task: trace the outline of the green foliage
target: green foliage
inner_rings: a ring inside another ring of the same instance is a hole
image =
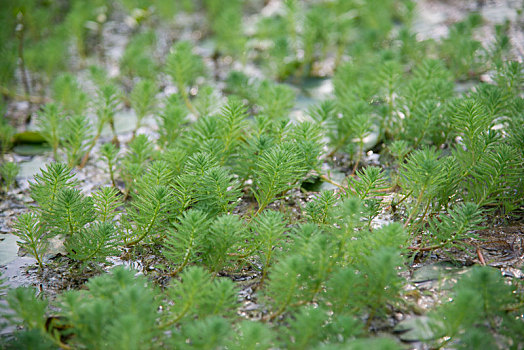
[[[235,208],[240,198],[240,185],[236,179],[224,167],[214,167],[204,171],[202,176],[197,182],[194,197],[197,202],[195,206],[204,210],[212,215],[216,213],[229,213]]]
[[[348,178],[348,185],[360,199],[364,205],[364,210],[363,215],[368,221],[368,228],[371,224],[371,222],[380,212],[381,197],[385,195],[385,190],[389,188],[384,172],[380,168],[373,166],[369,166],[361,171],[357,171],[356,176]]]
[[[57,192],[56,198],[53,206],[46,215],[48,220],[46,224],[51,230],[52,234],[56,235],[60,234],[71,237],[76,235],[85,225],[94,220],[93,204],[91,198],[86,197],[77,189],[65,187]]]
[[[239,324],[235,339],[229,346],[231,349],[238,350],[244,349],[249,350],[266,350],[271,348],[274,341],[275,334],[264,324],[251,321],[244,321]]]
[[[522,334],[513,333],[519,326],[522,330],[521,320],[512,316],[518,310],[522,310],[522,304],[515,309],[510,306],[514,300],[511,294],[515,293],[515,287],[504,283],[501,273],[490,267],[475,267],[461,278],[455,287],[451,301],[443,304],[430,314],[430,326],[435,335],[435,340],[438,346],[442,347],[452,341],[458,341],[461,347],[466,348],[472,344],[478,343],[478,334],[473,332],[480,329],[483,333],[483,339],[487,344],[496,342],[492,331],[496,329],[503,334],[509,335],[498,340],[502,342],[501,346],[505,347],[522,341]],[[507,309],[514,310],[508,313]],[[471,305],[477,305],[473,309]]]
[[[129,148],[127,152],[124,156],[121,162],[122,165],[121,176],[126,186],[126,193],[130,193],[133,188],[136,184],[136,181],[142,176],[145,171],[149,161],[153,158],[155,154],[153,145],[146,135],[140,134],[135,137],[129,144]]]
[[[228,75],[225,82],[226,82],[225,92],[235,96],[241,97],[242,99],[249,100],[251,99],[253,92],[253,87],[250,83],[250,79],[245,73],[236,70],[232,70]]]
[[[469,165],[474,165],[477,160],[478,160],[479,154],[486,145],[486,142],[489,141],[489,130],[492,125],[493,120],[493,116],[489,114],[481,103],[474,99],[460,99],[455,104],[451,120],[455,130],[458,131],[463,138],[464,146],[469,152],[471,158],[464,160],[469,162]]]
[[[260,113],[267,116],[272,120],[280,120],[287,119],[288,114],[293,106],[295,98],[295,93],[292,88],[286,85],[273,83],[266,80],[261,83],[257,90],[257,104],[260,109]]]
[[[210,270],[216,274],[226,268],[232,261],[232,257],[240,248],[244,246],[244,242],[248,237],[244,224],[240,217],[237,215],[226,214],[217,217],[211,224],[208,232],[205,237],[205,248],[204,261]]]
[[[262,272],[262,281],[266,276],[267,272],[274,254],[274,250],[282,239],[286,228],[284,218],[282,214],[278,212],[270,210],[265,210],[255,220],[253,229],[257,234],[255,240],[255,248],[260,251],[261,262],[263,267]]]
[[[72,114],[83,114],[86,110],[89,102],[88,95],[83,90],[74,75],[67,73],[63,73],[54,79],[52,86],[52,90],[53,98],[62,108],[65,111]]]
[[[365,338],[352,340],[344,344],[343,343],[343,348],[354,350],[363,350],[373,348],[388,350],[399,350],[403,348],[397,341],[387,337],[378,337],[376,338]]]
[[[154,185],[149,187],[144,187],[131,202],[127,212],[127,219],[124,225],[124,240],[127,246],[135,245],[143,240],[150,241],[163,236],[168,231],[167,224],[172,214],[171,210],[176,206],[173,192],[170,188],[164,185]]]
[[[295,149],[295,145],[288,143],[283,144],[272,147],[262,153],[257,160],[255,166],[255,173],[257,174],[252,191],[259,206],[257,213],[261,212],[266,206],[272,202],[277,195],[290,189],[300,180],[304,173],[304,166]]]
[[[173,94],[166,99],[164,108],[156,115],[159,122],[159,143],[162,148],[167,148],[175,143],[177,139],[181,136],[184,128],[183,127],[188,113],[186,108],[178,95]]]
[[[46,252],[47,240],[50,236],[61,235],[65,239],[64,243],[69,257],[84,264],[92,262],[104,262],[107,256],[117,254],[120,243],[118,239],[117,231],[112,221],[118,214],[116,210],[121,204],[118,198],[118,193],[114,188],[106,187],[94,192],[92,196],[86,196],[74,187],[77,183],[68,167],[61,163],[51,163],[42,173],[35,176],[35,182],[30,184],[32,197],[39,205],[35,214],[21,215],[16,225],[17,235],[22,239],[17,243],[27,249],[34,256],[41,268],[43,264],[43,256]]]
[[[114,115],[117,111],[121,96],[121,93],[115,84],[106,83],[98,87],[97,91],[96,102],[96,112],[98,120],[97,127],[97,134],[100,134],[103,126],[109,122],[113,122]]]
[[[306,167],[305,171],[306,173],[313,170],[320,174],[320,167],[323,144],[323,132],[320,126],[315,123],[311,123],[306,121],[293,125],[288,136],[296,143],[298,149],[299,155],[302,159]]]
[[[220,96],[218,92],[209,85],[205,85],[199,88],[198,93],[193,103],[194,106],[200,116],[208,116],[214,114],[217,110],[220,104]]]
[[[100,151],[100,155],[102,159],[107,165],[107,170],[108,170],[113,187],[116,187],[115,177],[115,173],[116,167],[118,160],[118,150],[113,143],[106,143],[101,146]]]
[[[112,187],[103,187],[92,193],[93,204],[97,220],[101,222],[112,222],[115,216],[119,213],[115,211],[123,204],[120,199],[118,190]]]
[[[136,135],[136,131],[140,128],[143,118],[148,114],[153,112],[156,104],[155,96],[158,90],[154,81],[150,80],[141,80],[136,84],[131,92],[130,96],[130,100],[131,106],[134,110],[136,114],[137,118],[137,123],[134,132]]]
[[[95,223],[82,229],[65,242],[65,247],[68,252],[68,255],[73,259],[84,263],[89,261],[104,262],[108,256],[114,256],[118,254],[118,246],[120,243],[117,238],[117,234],[116,229],[112,223],[105,221],[106,222]]]
[[[328,14],[328,10],[320,6],[309,9],[305,15],[304,26],[304,30],[302,34],[302,43],[304,50],[303,64],[305,68],[304,75],[309,76],[312,66],[315,61],[320,61],[325,58],[329,43],[329,37],[333,23]],[[319,57],[315,57],[315,53],[319,53]]]
[[[4,192],[7,193],[15,183],[15,181],[20,169],[20,167],[17,163],[13,162],[5,162],[0,165],[0,177],[2,181],[3,187]]]
[[[383,190],[388,188],[384,173],[379,167],[373,166],[369,166],[364,169],[356,173],[356,177],[348,178],[348,183],[351,187],[357,196],[362,200],[372,197],[383,196]]]
[[[20,246],[37,260],[41,271],[58,265],[102,275],[91,278],[83,288],[50,298],[50,305],[31,289],[14,290],[8,295],[5,319],[18,328],[12,336],[2,337],[2,348],[147,349],[153,348],[252,349],[288,348],[295,349],[397,349],[402,347],[393,339],[378,337],[376,332],[389,332],[400,314],[419,313],[412,300],[418,293],[405,290],[405,255],[418,261],[475,252],[482,263],[481,228],[518,219],[524,199],[524,132],[523,65],[509,60],[515,23],[507,22],[490,30],[478,13],[450,26],[449,35],[438,41],[425,39],[411,28],[415,3],[409,0],[331,1],[192,1],[143,0],[58,2],[27,0],[6,5],[0,13],[0,90],[5,99],[0,126],[0,144],[3,160],[22,159],[5,152],[20,141],[11,124],[27,99],[31,105],[44,104],[35,118],[38,131],[53,149],[55,161],[64,153],[68,165],[52,162],[30,181],[30,193],[36,205],[29,214],[20,214],[12,227]],[[428,315],[432,339],[422,339],[423,346],[446,348],[517,348],[522,342],[522,282],[504,279],[493,269],[472,268],[449,292],[449,300],[436,305]],[[101,145],[99,155],[108,171],[112,186],[80,191],[70,167],[85,165],[108,124],[113,134],[112,142]],[[120,108],[135,110],[140,129],[146,116],[154,116],[158,125],[142,135],[116,135],[114,116]],[[64,241],[67,258],[45,260],[51,238]],[[139,273],[119,268],[102,273],[115,257],[143,267]],[[14,163],[4,162],[0,169],[5,184],[16,175]],[[118,63],[112,61],[115,37],[127,43]],[[317,192],[316,180],[331,183],[337,190]],[[479,30],[494,33],[494,42],[476,40]],[[377,215],[394,221],[377,229]],[[336,172],[347,175],[340,184],[328,177]],[[456,80],[468,80],[469,92]],[[244,317],[262,318],[261,322],[244,321]],[[316,182],[300,188],[302,180]],[[314,101],[305,114],[299,110]]]
[[[13,289],[8,292],[5,301],[6,299],[9,308],[15,313],[8,316],[13,324],[23,325],[28,330],[34,330],[39,332],[40,334],[45,333],[45,325],[46,319],[45,319],[48,303],[46,300],[37,298],[37,292],[35,288],[31,287],[22,287]]]
[[[216,38],[217,49],[220,53],[233,56],[237,58],[243,58],[245,47],[247,41],[242,24],[242,2],[232,0],[225,3],[220,3],[220,5],[216,2],[210,1],[206,1],[206,4],[210,13],[208,14],[212,19],[211,26]],[[219,5],[220,9],[217,8]]]
[[[166,59],[166,71],[172,78],[177,88],[188,108],[193,113],[197,112],[189,100],[188,89],[195,84],[197,78],[205,74],[203,62],[201,57],[192,53],[193,48],[191,43],[187,41],[179,41],[172,47],[170,52]]]
[[[250,136],[245,142],[240,145],[239,153],[236,164],[234,166],[234,170],[244,182],[254,174],[256,170],[258,156],[275,144],[273,138],[264,134],[258,135],[260,136],[254,135]]]
[[[300,309],[296,314],[295,318],[291,321],[288,330],[291,335],[287,338],[289,342],[286,347],[290,349],[301,349],[312,348],[318,345],[323,338],[323,326],[328,319],[328,315],[324,309],[308,307]]]
[[[350,312],[351,313],[362,313],[368,311],[371,318],[375,316],[384,316],[388,303],[392,303],[399,299],[399,293],[401,289],[401,280],[397,273],[397,269],[402,263],[400,258],[395,250],[387,247],[381,247],[370,255],[365,257],[354,267],[343,268],[333,274],[332,278],[327,283],[328,300],[333,304],[333,309],[338,313]],[[341,288],[345,285],[351,285],[351,288]]]
[[[195,348],[200,349],[210,349],[223,348],[225,344],[225,339],[227,339],[231,331],[229,322],[221,317],[215,316],[189,322],[182,327],[182,331],[181,338],[177,345],[182,349],[191,349]],[[189,345],[182,339],[189,339],[191,345]]]
[[[279,315],[283,313],[289,308],[299,303],[303,295],[300,286],[308,282],[304,281],[307,277],[299,274],[302,270],[302,266],[303,259],[298,255],[291,255],[282,259],[276,264],[272,268],[268,278],[266,289],[267,295],[271,297],[271,305],[276,308],[275,315]]]
[[[78,53],[81,58],[85,58],[87,53],[86,39],[88,39],[89,29],[92,29],[93,24],[97,24],[97,15],[103,14],[105,19],[105,13],[99,13],[101,9],[104,9],[103,2],[99,1],[86,2],[80,1],[73,1],[71,8],[65,19],[64,24],[68,29],[69,33],[74,39]]]
[[[152,79],[156,76],[158,69],[158,64],[154,59],[152,53],[154,49],[156,38],[154,31],[145,31],[145,32],[134,35],[128,43],[120,60],[120,67],[122,74],[131,77],[138,77],[148,79]]]
[[[479,225],[483,220],[481,211],[476,204],[469,202],[465,203],[459,203],[455,208],[448,210],[448,215],[436,217],[429,220],[430,228],[433,243],[440,244],[444,247],[452,245],[471,236],[470,232],[482,228]]]
[[[81,160],[88,148],[88,141],[91,135],[91,126],[86,116],[82,115],[73,115],[65,120],[63,125],[64,131],[63,140],[62,144],[66,153],[68,165],[72,167],[80,164]]]
[[[168,287],[167,294],[172,302],[169,308],[170,316],[166,321],[166,327],[177,323],[185,318],[190,319],[196,316],[200,318],[216,315],[226,315],[231,314],[237,302],[234,285],[230,280],[224,279],[218,279],[212,280],[211,275],[200,267],[193,266],[186,269],[180,274],[180,280],[174,280],[172,284]]]
[[[480,14],[476,13],[471,13],[464,21],[456,23],[450,28],[450,32],[448,36],[442,43],[441,49],[443,58],[447,61],[448,65],[453,71],[456,78],[464,79],[474,75],[478,74],[482,71],[485,60],[482,47],[480,42],[473,39],[473,35],[474,29],[482,23],[482,18]]]
[[[524,75],[523,70],[522,63],[514,60],[509,60],[511,61],[506,61],[502,64],[497,66],[497,71],[494,77],[494,79],[499,87],[501,87],[503,91],[513,96],[518,96],[520,90],[521,90],[524,83]]]
[[[500,144],[495,146],[491,152],[482,158],[470,171],[472,181],[466,184],[467,193],[466,198],[475,202],[480,205],[494,205],[501,206],[510,211],[520,202],[519,199],[514,198],[514,190],[518,185],[522,178],[522,159],[515,148],[504,144]]]
[[[38,130],[47,143],[52,147],[54,160],[59,161],[58,149],[61,141],[64,137],[62,129],[64,120],[65,118],[60,107],[54,103],[47,103],[38,115],[37,124]]]
[[[412,153],[407,159],[405,163],[401,165],[399,182],[403,188],[410,189],[413,196],[416,200],[411,209],[408,219],[408,223],[423,211],[423,218],[426,215],[432,200],[437,196],[441,187],[446,181],[445,173],[442,172],[443,163],[439,158],[439,152],[432,148],[422,148]]]
[[[3,115],[4,111],[3,105],[1,108],[0,106],[0,112],[3,114],[0,118],[0,159],[3,159],[5,153],[11,148],[12,144],[12,138],[16,131],[7,121]]]
[[[308,216],[308,219],[315,223],[320,224],[328,224],[329,213],[334,205],[339,201],[338,196],[332,191],[322,191],[318,196],[308,203],[305,209]]]
[[[150,349],[154,339],[159,333],[156,327],[158,301],[156,297],[156,290],[152,288],[143,276],[135,276],[135,272],[118,266],[110,273],[92,279],[86,284],[87,290],[79,291],[72,291],[64,294],[60,302],[61,312],[64,316],[63,324],[68,326],[76,334],[71,345],[76,346],[83,344],[91,348],[101,348],[107,346],[117,349]]]
[[[390,153],[392,154],[396,161],[398,165],[402,164],[405,158],[410,152],[410,147],[408,142],[404,140],[396,140],[390,144],[388,148]]]
[[[176,271],[180,271],[188,264],[194,262],[205,249],[205,240],[211,222],[206,213],[195,209],[191,209],[183,213],[178,222],[174,224],[174,229],[169,230],[166,238],[164,242],[164,249],[163,254],[170,260],[179,265]]]
[[[45,232],[36,214],[31,213],[27,213],[19,216],[14,225],[14,233],[19,239],[17,244],[27,250],[29,254],[33,256],[37,261],[40,268],[43,268],[43,255],[45,254],[47,247],[47,242],[44,236]]]
[[[42,73],[49,81],[52,78],[68,66],[68,51],[66,45],[68,41],[64,38],[62,33],[55,33],[57,34],[33,43],[25,52],[25,61],[28,68],[33,71]]]
[[[221,131],[219,137],[219,139],[223,145],[223,154],[222,159],[226,160],[237,152],[242,140],[245,127],[246,127],[247,109],[241,101],[235,98],[229,98],[227,104],[221,108],[219,127]]]
[[[47,164],[45,169],[41,169],[41,173],[35,175],[33,182],[30,182],[30,186],[31,198],[38,204],[42,211],[45,211],[53,207],[57,197],[58,192],[63,189],[75,186],[78,182],[73,178],[72,169],[63,163],[54,162]]]
[[[177,86],[184,87],[180,92],[182,95],[186,88],[194,84],[197,77],[203,74],[203,66],[202,59],[197,55],[192,53],[193,48],[190,42],[182,41],[175,44],[172,48],[166,60],[166,65],[167,73],[170,74]]]

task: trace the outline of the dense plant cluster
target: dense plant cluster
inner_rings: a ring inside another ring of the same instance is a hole
[[[524,202],[524,66],[509,58],[509,42],[503,26],[497,27],[496,41],[486,48],[473,37],[482,19],[477,13],[454,25],[445,39],[418,41],[410,28],[415,4],[410,1],[283,1],[280,11],[265,17],[248,30],[244,16],[262,8],[264,1],[183,1],[93,1],[12,3],[2,14],[3,31],[0,85],[5,96],[29,98],[38,91],[51,97],[34,116],[37,130],[51,147],[53,160],[30,183],[33,211],[19,216],[13,228],[21,246],[36,259],[40,270],[54,268],[45,257],[51,237],[61,238],[73,268],[101,272],[81,289],[68,291],[51,300],[39,297],[33,288],[17,288],[6,292],[6,321],[22,327],[4,341],[6,348],[121,349],[174,348],[229,349],[310,348],[343,349],[402,349],[394,338],[374,336],[372,324],[398,310],[409,312],[403,296],[404,273],[415,255],[437,249],[449,254],[458,248],[471,255],[477,254],[471,242],[477,230],[502,217],[505,221],[522,214]],[[496,269],[477,266],[461,278],[452,291],[453,302],[443,303],[428,314],[432,337],[423,340],[434,346],[519,348],[524,339],[522,283],[507,284]],[[203,57],[192,40],[173,39],[168,53],[159,49],[158,28],[171,28],[174,16],[202,16],[207,19],[198,34],[213,41],[213,57]],[[119,76],[111,76],[104,70],[103,32],[108,19],[125,15],[135,30],[119,62]],[[308,108],[300,119],[291,117],[298,91],[289,82],[325,74],[321,68],[332,61],[334,93]],[[125,255],[133,261],[145,250],[164,261],[160,274],[171,282],[160,289],[148,275],[120,267],[103,272],[109,257]],[[260,308],[258,321],[240,316],[239,286],[229,277],[247,270],[255,271],[252,286]],[[81,191],[74,169],[98,162],[107,170],[107,185],[88,193]],[[115,114],[121,109],[132,109],[138,121],[128,144],[122,146],[115,128]],[[330,182],[337,188],[310,194],[306,204],[289,205],[311,182]],[[4,161],[0,169],[3,192],[8,193],[17,172],[17,164]],[[346,159],[346,178],[341,184],[332,180],[326,166],[333,166],[335,157]],[[8,150],[13,130],[4,120],[0,125],[2,155]],[[224,77],[211,77],[210,64],[223,64],[222,60],[231,62]],[[368,147],[381,154],[382,167],[365,163]],[[142,133],[145,118],[153,118],[159,130],[153,136]],[[474,87],[463,93],[456,93],[457,81],[473,79]],[[395,221],[377,228],[376,219],[382,213],[394,214]],[[250,78],[245,67],[253,63],[267,78]],[[85,72],[85,82],[60,70],[67,67]],[[16,71],[21,77],[25,96],[15,95]],[[101,142],[104,127],[111,130],[112,142]],[[87,69],[83,66],[94,61],[100,64]],[[366,145],[373,134],[376,145]],[[479,82],[481,73],[490,77]]]

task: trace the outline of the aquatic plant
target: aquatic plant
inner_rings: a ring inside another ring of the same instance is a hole
[[[420,40],[410,27],[415,5],[410,1],[284,1],[276,11],[262,10],[263,1],[96,1],[91,4],[26,1],[23,5],[11,4],[0,15],[6,30],[0,34],[0,90],[8,102],[20,99],[43,104],[36,114],[36,130],[51,147],[55,162],[45,165],[30,183],[29,193],[34,205],[14,220],[13,231],[21,248],[36,260],[39,276],[50,276],[58,267],[81,271],[82,287],[49,298],[47,289],[18,288],[7,291],[1,325],[14,326],[12,335],[0,338],[4,348],[73,348],[332,349],[402,349],[398,340],[376,335],[390,332],[400,316],[426,313],[424,344],[440,348],[517,347],[522,341],[522,283],[486,266],[470,268],[427,313],[415,303],[418,292],[406,289],[406,277],[413,272],[413,264],[443,257],[485,265],[491,261],[483,256],[483,230],[519,220],[524,202],[523,64],[510,58],[509,24],[494,28],[495,42],[485,47],[475,39],[482,20],[477,13],[452,26],[449,35],[440,41]],[[3,115],[0,137],[3,160],[0,171],[7,200],[17,200],[18,192],[8,191],[18,170],[8,151],[20,139]],[[132,108],[138,118],[134,131],[117,138],[114,113]],[[108,60],[101,41],[116,32],[129,39],[119,59]],[[102,166],[109,175],[100,177],[101,187],[81,186],[93,167]],[[328,83],[330,78],[334,89],[320,102],[307,84]],[[68,53],[82,55],[82,62],[68,61],[67,38],[73,39],[75,48]],[[51,257],[50,240],[64,242],[62,254]],[[41,87],[53,82],[48,96],[33,96]],[[138,269],[108,266],[119,260]],[[157,129],[143,123],[149,115],[157,122]],[[102,132],[109,125],[113,141]],[[466,89],[459,82],[467,79],[472,85]]]

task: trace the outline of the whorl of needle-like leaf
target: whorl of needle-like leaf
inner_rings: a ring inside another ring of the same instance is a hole
[[[466,238],[470,235],[471,231],[480,229],[483,220],[482,211],[475,203],[468,202],[466,203],[460,203],[448,211],[447,215],[440,215],[429,220],[430,230],[433,235],[433,239],[435,243],[448,245]]]
[[[193,318],[197,316],[204,318],[211,315],[232,315],[234,309],[237,305],[237,293],[233,282],[228,279],[218,279],[212,280],[211,274],[198,266],[191,266],[181,272],[180,279],[174,280],[167,290],[169,297],[175,302],[169,307],[171,318],[167,320],[166,324],[173,324],[185,318]]]
[[[18,245],[26,249],[37,261],[41,269],[43,266],[43,256],[45,253],[48,245],[45,237],[45,232],[36,214],[32,213],[26,213],[19,216],[14,224],[14,233],[19,239],[17,242]]]
[[[208,153],[204,152],[198,152],[189,157],[185,165],[185,173],[187,173],[196,176],[203,176],[206,171],[212,168],[218,167],[219,163],[217,159],[212,155]]]
[[[413,189],[414,194],[428,197],[435,193],[435,191],[445,178],[445,174],[441,173],[442,163],[439,158],[440,152],[432,148],[427,148],[427,147],[413,152],[408,158],[405,163],[401,165],[400,174],[401,176],[400,181],[404,188],[408,188]]]
[[[522,188],[522,181],[524,173],[523,168],[523,161],[519,154],[518,150],[508,145],[500,143],[495,145],[491,151],[482,155],[477,164],[476,163],[470,171],[472,179],[466,180],[466,193],[465,197],[481,206],[490,205],[502,206],[508,204],[514,204],[522,203],[522,198],[516,197],[519,186]]]
[[[194,83],[197,77],[204,74],[204,65],[201,57],[192,52],[193,48],[190,42],[186,41],[178,41],[172,48],[166,60],[166,68],[167,72],[173,79],[179,89],[183,88],[185,92],[186,88]]]
[[[77,181],[75,180],[70,167],[63,163],[54,162],[47,164],[45,169],[39,174],[35,175],[34,182],[30,182],[30,187],[31,197],[38,203],[41,208],[50,208],[55,201],[57,193],[62,189],[66,187],[73,187],[77,185]]]
[[[254,172],[254,185],[252,191],[259,205],[258,212],[261,212],[277,195],[290,189],[299,181],[304,174],[305,167],[302,159],[297,154],[294,145],[288,143],[284,143],[272,147],[260,155],[256,162],[256,169]]]
[[[103,125],[111,119],[114,115],[119,103],[120,99],[120,92],[114,84],[106,83],[99,87],[97,91],[97,95],[96,112],[99,119],[99,123]]]
[[[125,223],[127,233],[124,238],[128,246],[134,245],[145,239],[149,239],[161,237],[167,231],[169,221],[174,214],[173,212],[177,205],[173,191],[168,186],[160,185],[154,185],[149,187],[141,187],[139,192],[134,197],[130,204],[128,211],[127,219]]]
[[[131,92],[130,96],[130,100],[131,106],[135,112],[139,121],[141,120],[149,113],[154,109],[156,103],[155,96],[158,89],[154,81],[147,79],[145,79],[140,81],[136,84]]]
[[[82,157],[88,146],[88,141],[91,135],[92,128],[88,118],[84,115],[74,115],[65,120],[63,127],[64,129],[62,144],[65,149],[67,157],[68,165],[72,167],[80,163]]]
[[[179,265],[176,271],[181,271],[187,264],[193,262],[204,249],[204,240],[210,224],[210,221],[206,213],[196,209],[191,209],[183,213],[178,223],[174,224],[174,230],[170,230],[164,242],[164,255],[170,260]]]
[[[348,177],[348,184],[358,197],[362,200],[373,197],[382,196],[386,193],[383,191],[389,187],[385,175],[381,168],[374,166],[368,166],[361,170],[357,171],[356,177]]]
[[[229,98],[228,102],[222,109],[220,114],[221,126],[221,132],[219,136],[223,144],[225,154],[229,154],[235,151],[243,134],[244,128],[246,124],[247,112],[247,107],[242,102],[242,101],[236,98]]]
[[[492,126],[493,116],[486,112],[486,108],[476,99],[461,99],[457,100],[452,104],[450,120],[452,124],[453,129],[463,137],[466,148],[474,153],[479,146],[479,142],[478,140],[481,134],[487,131]]]
[[[58,161],[58,156],[57,151],[59,147],[63,131],[61,133],[61,122],[63,122],[64,117],[63,112],[59,105],[55,103],[47,103],[38,114],[36,122],[38,130],[47,143],[52,147],[54,155],[55,161]]]
[[[286,119],[291,108],[293,107],[295,98],[295,93],[293,89],[286,85],[282,84],[278,84],[268,81],[263,81],[258,88],[258,96],[257,103],[260,108],[261,114],[267,115],[271,120],[279,120]]]
[[[105,221],[106,222],[98,222],[82,229],[68,240],[66,240],[64,244],[69,256],[75,260],[83,262],[93,261],[104,262],[107,257],[109,256],[118,254],[118,246],[120,242],[117,239],[116,230],[113,223]]]
[[[217,217],[211,224],[209,232],[205,237],[205,247],[204,262],[208,265],[210,270],[216,273],[222,270],[232,258],[227,253],[238,253],[238,249],[244,245],[243,240],[247,239],[246,231],[243,220],[238,215],[226,214]]]
[[[88,223],[92,222],[94,219],[94,215],[93,202],[91,197],[87,197],[78,190],[73,188],[64,188],[57,192],[56,200],[53,206],[44,213],[46,221],[46,225],[50,227],[52,234],[62,234],[69,237],[73,236],[77,233]]]
[[[222,167],[214,167],[205,171],[201,178],[197,181],[196,186],[195,197],[198,207],[201,207],[212,214],[223,213],[228,213],[236,206],[241,195],[240,183],[236,180],[234,176],[230,174],[228,170]]]
[[[119,196],[119,191],[113,187],[102,187],[93,193],[92,196],[95,211],[98,221],[103,222],[109,222],[113,220],[117,214],[116,209],[123,204]]]
[[[319,195],[312,200],[307,203],[305,210],[307,214],[309,220],[317,224],[325,224],[329,223],[329,215],[331,210],[334,206],[339,200],[339,196],[333,191],[322,191]]]

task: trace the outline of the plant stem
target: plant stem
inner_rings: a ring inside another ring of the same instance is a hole
[[[135,245],[144,239],[150,232],[155,222],[160,210],[160,204],[158,204],[155,209],[155,210],[154,214],[147,227],[144,231],[139,237],[132,241],[126,244],[126,247],[129,247]]]
[[[331,158],[332,158],[337,151],[343,146],[348,139],[349,139],[350,135],[349,134],[340,139],[339,141],[334,147],[330,153],[328,153],[326,157]]]
[[[22,12],[18,12],[17,17],[17,26],[16,30],[18,39],[18,54],[20,69],[21,77],[25,92],[26,96],[30,96],[30,90],[29,83],[26,70],[24,56],[24,25],[23,16]]]
[[[18,101],[28,101],[32,103],[37,104],[48,103],[52,100],[44,96],[32,96],[28,94],[24,95],[19,95],[4,86],[0,86],[0,94]]]
[[[395,203],[395,207],[396,206],[400,204],[410,196],[413,192],[413,190],[412,190],[404,196],[398,203]],[[384,209],[386,210],[390,209],[393,205],[394,204],[390,204],[389,206]]]
[[[416,251],[428,251],[435,250],[441,248],[445,246],[445,243],[437,245],[426,247],[421,247],[409,246],[405,249]]]
[[[119,142],[115,127],[114,119],[114,115],[109,118],[109,122],[113,136],[112,142],[118,149],[120,146],[120,142]]]
[[[160,329],[164,329],[170,326],[175,324],[179,321],[186,315],[189,310],[190,306],[189,302],[188,304],[186,304],[184,308],[181,312],[176,318],[165,323],[159,325],[158,328]]]
[[[179,83],[178,85],[178,89],[186,105],[190,112],[198,118],[199,117],[199,113],[198,112],[193,105],[190,100],[188,94],[184,85]]]
[[[260,282],[259,281],[259,286],[263,285],[267,275],[267,271],[269,266],[269,262],[271,258],[271,255],[273,244],[269,244],[267,248],[268,248],[266,254],[266,262],[262,272],[262,276]]]
[[[418,197],[415,205],[412,212],[410,214],[404,225],[404,229],[405,228],[409,225],[413,218],[416,214],[414,214],[418,211],[416,210],[419,206],[422,201],[422,200],[426,187],[422,188]]]
[[[358,168],[359,162],[360,162],[363,150],[363,146],[364,142],[363,143],[363,139],[361,136],[359,143],[359,148],[358,157],[351,174],[351,176],[353,176]]]
[[[337,183],[332,180],[327,176],[323,174],[319,177],[324,181],[333,185],[339,188],[340,189],[345,191],[347,189],[344,186]]]
[[[108,165],[110,176],[111,182],[113,187],[116,188],[117,188],[115,180],[114,175],[113,165],[111,160],[108,160]]]
[[[79,169],[82,169],[86,164],[90,155],[90,153],[96,144],[100,136],[102,131],[103,123],[100,124],[97,130],[97,133],[91,142],[88,149],[83,157],[81,162],[79,166],[78,165]]]

